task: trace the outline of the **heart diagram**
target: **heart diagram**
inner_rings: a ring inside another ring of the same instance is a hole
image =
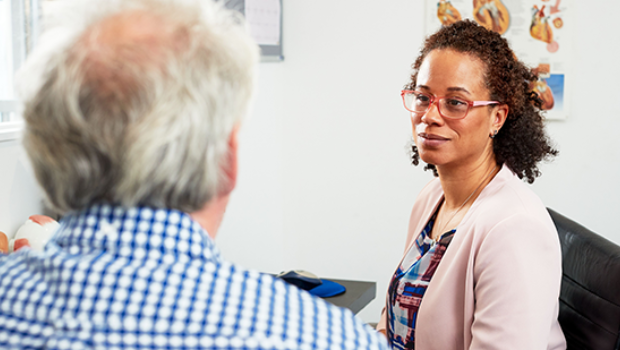
[[[544,10],[545,6],[540,9],[535,5],[532,9],[532,16],[530,28],[530,35],[534,38],[541,41],[548,43],[553,43],[553,32],[549,23],[549,16],[545,16]]]
[[[560,16],[560,4],[561,0],[556,0],[556,4],[549,6],[548,15],[546,12],[546,4],[539,8],[538,6],[534,5],[531,10],[531,15],[530,34],[532,38],[547,43],[547,50],[551,53],[556,53],[559,49],[559,43],[554,38],[554,30],[551,25],[552,24],[556,29],[561,29],[564,24],[562,19]]]
[[[474,12],[473,10],[474,19],[481,25],[490,30],[492,30],[500,34],[504,34],[508,28],[510,23],[510,15],[504,4],[499,0],[473,0]]]
[[[460,12],[452,5],[450,1],[446,0],[440,0],[437,5],[438,7],[437,12],[437,16],[444,27],[445,26],[452,24],[462,19]]]

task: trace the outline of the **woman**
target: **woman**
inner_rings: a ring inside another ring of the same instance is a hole
[[[561,252],[555,227],[541,201],[520,179],[524,179],[531,183],[540,175],[537,165],[540,161],[556,155],[544,132],[539,100],[529,86],[537,80],[536,74],[519,62],[505,40],[498,34],[469,21],[461,21],[440,30],[428,38],[414,65],[410,84],[402,93],[405,106],[411,113],[414,143],[413,162],[416,166],[421,158],[438,178],[433,180],[422,190],[413,207],[405,254],[388,287],[387,304],[377,330],[384,332],[395,349],[566,349],[565,341],[557,320],[558,300],[561,277]]]

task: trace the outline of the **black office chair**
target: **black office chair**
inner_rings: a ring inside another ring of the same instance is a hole
[[[559,321],[567,341],[567,350],[620,350],[620,247],[571,220],[552,210],[548,209],[558,231],[561,243],[563,262],[563,274],[560,297]]]

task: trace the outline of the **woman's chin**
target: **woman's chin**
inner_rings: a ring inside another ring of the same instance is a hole
[[[439,165],[444,163],[444,160],[443,160],[439,157],[431,152],[420,152],[419,154],[422,161],[427,164]]]

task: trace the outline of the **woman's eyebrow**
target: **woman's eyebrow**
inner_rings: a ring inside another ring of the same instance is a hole
[[[463,92],[469,95],[471,95],[471,94],[466,88],[460,87],[450,87],[446,90],[453,92]]]
[[[448,90],[446,91],[453,92],[461,92],[471,95],[471,91],[470,93],[466,88],[462,87],[450,87],[446,89]],[[430,87],[429,87],[425,85],[418,85],[417,84],[416,89],[421,89],[430,91],[431,90]]]

